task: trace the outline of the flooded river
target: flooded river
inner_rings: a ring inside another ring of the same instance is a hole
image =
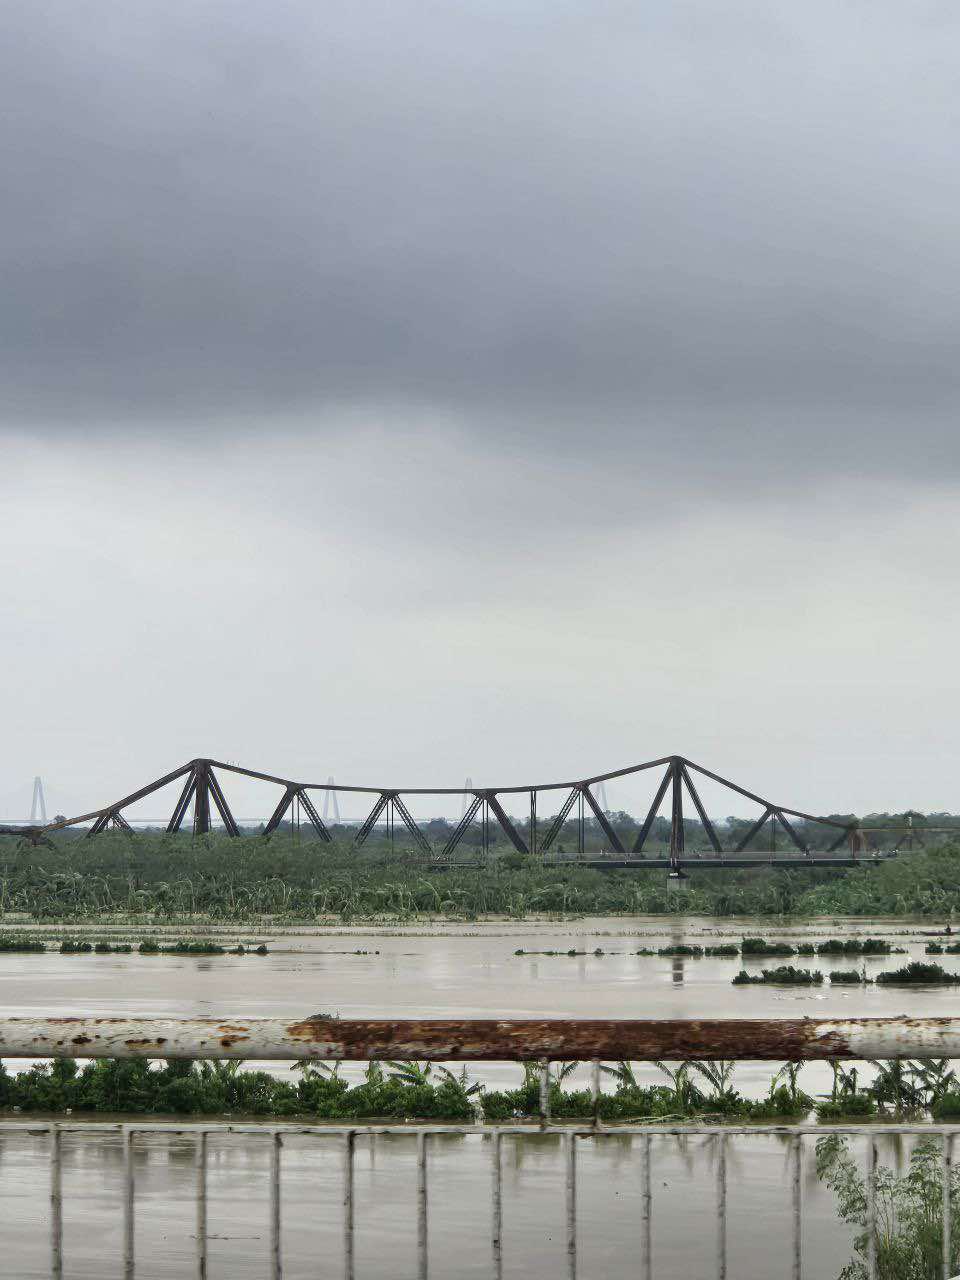
[[[954,1012],[957,994],[949,988],[784,988],[731,986],[740,959],[673,959],[635,955],[637,950],[684,942],[705,945],[753,934],[795,942],[837,936],[883,936],[908,955],[865,960],[869,973],[921,957],[930,926],[883,920],[774,929],[769,922],[621,918],[557,923],[500,922],[411,928],[292,931],[241,936],[268,944],[268,956],[205,957],[0,954],[5,1012],[22,1013],[292,1015],[326,1012],[348,1017],[485,1016],[649,1017],[868,1016]],[[728,1140],[728,1275],[745,1280],[774,1280],[789,1273],[790,1149],[779,1137],[751,1136]],[[715,1275],[715,1150],[709,1138],[694,1134],[687,1138],[657,1137],[653,1144],[653,1237],[656,1280]],[[563,1159],[558,1137],[533,1135],[503,1142],[503,1275],[536,1279],[565,1273]],[[638,1139],[610,1136],[578,1143],[579,1276],[614,1279],[638,1275],[640,1204]],[[490,1138],[442,1135],[430,1142],[430,1264],[435,1277],[490,1275]],[[357,1141],[357,1277],[416,1276],[415,1141],[403,1135]],[[209,1140],[210,1276],[267,1276],[267,1183],[269,1140],[228,1134]],[[288,1138],[283,1154],[285,1276],[342,1275],[341,1153],[335,1136]],[[64,1138],[65,1275],[100,1279],[120,1273],[122,1160],[120,1139]],[[138,1276],[170,1277],[191,1274],[194,1178],[192,1142],[184,1137],[144,1138],[136,1154]],[[0,1186],[4,1207],[5,1274],[49,1275],[47,1139],[19,1133],[0,1136]],[[851,1255],[850,1230],[836,1220],[832,1195],[815,1180],[812,1145],[804,1151],[804,1274],[817,1279],[836,1276]],[[765,1091],[772,1067],[745,1063],[734,1082],[751,1096]],[[519,1082],[518,1065],[479,1064],[473,1074],[493,1085]],[[800,1079],[809,1093],[826,1089],[830,1071],[811,1065]],[[881,1162],[903,1163],[908,1149],[891,1138],[881,1142]],[[803,960],[826,971],[864,961]],[[960,957],[946,957],[943,966],[960,969]]]

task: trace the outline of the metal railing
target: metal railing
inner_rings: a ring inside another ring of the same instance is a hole
[[[776,1061],[930,1058],[960,1058],[960,1017],[934,1017],[656,1020],[558,1019],[343,1019],[320,1012],[304,1018],[196,1017],[192,1018],[74,1017],[0,1016],[0,1058],[27,1057],[284,1060],[576,1061],[737,1059]]]
[[[342,1153],[343,1276],[355,1280],[355,1152],[357,1137],[415,1136],[417,1280],[429,1275],[429,1151],[436,1135],[483,1135],[490,1143],[490,1275],[501,1280],[504,1265],[502,1155],[504,1137],[520,1142],[544,1134],[558,1135],[563,1149],[566,1274],[575,1280],[578,1272],[578,1153],[585,1144],[626,1137],[639,1140],[640,1220],[623,1226],[638,1246],[640,1280],[654,1280],[652,1244],[651,1147],[653,1136],[708,1136],[716,1150],[715,1253],[717,1280],[727,1280],[727,1146],[732,1137],[778,1136],[790,1141],[791,1277],[802,1280],[802,1180],[804,1140],[827,1135],[855,1136],[866,1143],[867,1275],[877,1280],[877,1140],[880,1135],[937,1137],[941,1145],[943,1278],[949,1280],[951,1251],[951,1176],[955,1127],[936,1125],[756,1125],[600,1124],[600,1060],[709,1059],[780,1060],[960,1057],[959,1018],[818,1020],[634,1021],[489,1020],[343,1021],[319,1015],[304,1020],[260,1019],[0,1018],[0,1057],[85,1057],[307,1059],[537,1060],[540,1065],[540,1120],[524,1124],[363,1125],[188,1123],[119,1124],[0,1122],[0,1133],[47,1137],[50,1166],[50,1274],[56,1280],[63,1278],[63,1137],[70,1134],[91,1142],[119,1134],[123,1145],[123,1277],[135,1277],[137,1192],[134,1157],[138,1141],[148,1135],[186,1136],[194,1142],[196,1225],[195,1275],[202,1280],[208,1275],[207,1186],[208,1145],[211,1135],[240,1135],[269,1144],[268,1201],[270,1280],[282,1280],[283,1151],[285,1140],[296,1135],[318,1143],[339,1142]],[[557,1125],[550,1116],[551,1061],[592,1062],[593,1122]]]
[[[877,1280],[877,1139],[883,1135],[936,1137],[941,1142],[942,1184],[943,1280],[949,1280],[951,1249],[951,1176],[955,1128],[929,1125],[819,1126],[742,1126],[619,1125],[614,1128],[567,1126],[388,1125],[364,1126],[249,1125],[221,1123],[141,1123],[136,1125],[2,1122],[0,1135],[47,1136],[49,1143],[50,1181],[50,1275],[55,1280],[64,1277],[63,1137],[68,1134],[92,1143],[108,1135],[121,1138],[124,1156],[120,1213],[122,1218],[122,1277],[134,1280],[136,1273],[137,1184],[134,1157],[139,1138],[162,1135],[191,1138],[195,1148],[195,1277],[207,1280],[210,1254],[207,1214],[208,1143],[211,1136],[240,1135],[268,1146],[269,1166],[265,1192],[270,1280],[283,1279],[283,1153],[285,1140],[293,1136],[339,1145],[342,1161],[341,1227],[344,1280],[355,1280],[355,1154],[357,1137],[411,1136],[416,1142],[416,1276],[421,1280],[429,1278],[429,1152],[432,1137],[482,1135],[490,1144],[489,1275],[501,1280],[504,1272],[502,1150],[504,1137],[522,1141],[546,1132],[558,1136],[562,1145],[564,1194],[564,1241],[567,1280],[578,1280],[578,1237],[582,1226],[578,1206],[578,1155],[581,1145],[629,1136],[639,1140],[640,1217],[623,1225],[624,1243],[639,1253],[639,1280],[655,1280],[652,1241],[652,1138],[698,1135],[715,1143],[714,1273],[718,1280],[728,1280],[727,1232],[728,1144],[735,1137],[785,1137],[790,1147],[790,1280],[803,1280],[802,1237],[804,1140],[831,1135],[853,1136],[866,1146],[867,1241],[867,1275]]]

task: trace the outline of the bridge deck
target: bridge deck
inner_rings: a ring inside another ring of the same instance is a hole
[[[840,856],[833,854],[751,856],[734,854],[722,856],[711,855],[682,857],[674,864],[666,857],[592,857],[544,860],[545,867],[588,867],[600,870],[632,870],[645,871],[668,870],[677,864],[682,870],[743,869],[764,867],[793,868],[845,868],[857,866],[874,866],[897,856],[891,853],[853,856],[849,855]],[[435,868],[464,869],[476,869],[478,862],[437,862]]]

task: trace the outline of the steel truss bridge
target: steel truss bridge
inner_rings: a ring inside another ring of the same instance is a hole
[[[453,865],[457,849],[479,824],[484,857],[499,829],[518,853],[543,856],[555,847],[569,820],[576,823],[578,861],[613,869],[625,867],[668,868],[678,874],[685,864],[701,868],[751,866],[767,861],[840,866],[877,859],[877,854],[865,858],[866,842],[858,826],[776,804],[682,756],[672,755],[576,781],[491,788],[396,788],[303,783],[208,758],[196,758],[113,803],[83,815],[38,826],[1,829],[37,839],[64,828],[89,824],[87,834],[94,837],[110,829],[133,830],[124,810],[177,781],[182,785],[165,830],[179,833],[188,821],[195,836],[210,832],[217,814],[228,837],[241,838],[241,828],[227,801],[219,776],[226,773],[276,785],[280,796],[261,834],[270,835],[286,820],[296,832],[305,820],[322,842],[334,839],[312,798],[318,793],[359,793],[373,797],[370,811],[351,835],[355,848],[361,848],[381,822],[392,838],[398,818],[418,853],[438,865]],[[593,792],[599,784],[648,771],[660,774],[652,803],[628,848]],[[701,800],[695,780],[704,778],[760,806],[760,814],[747,831],[726,849]],[[465,812],[442,842],[432,842],[413,816],[404,798],[412,796],[463,796]],[[664,801],[669,803],[670,836],[668,852],[658,857],[644,856],[644,849]],[[710,850],[706,855],[685,850],[685,803],[697,815]],[[593,818],[610,850],[603,857],[586,857],[585,823]],[[530,813],[525,832],[505,811],[503,797],[526,795]],[[813,853],[804,838],[808,823],[831,837],[826,852]],[[560,808],[547,819],[538,818],[544,794],[565,792]],[[767,831],[771,839],[769,859],[745,852]],[[792,855],[773,857],[778,830],[785,834],[795,851]]]

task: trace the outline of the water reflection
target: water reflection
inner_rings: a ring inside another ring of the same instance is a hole
[[[717,1145],[711,1136],[693,1133],[681,1137],[657,1136],[652,1140],[653,1242],[656,1280],[681,1280],[713,1272]],[[727,1138],[729,1270],[741,1280],[777,1280],[789,1271],[790,1169],[788,1140],[777,1135]],[[535,1132],[503,1139],[503,1274],[533,1280],[564,1274],[564,1164],[561,1138]],[[620,1280],[636,1276],[640,1213],[639,1140],[623,1133],[578,1140],[578,1199],[580,1276]],[[430,1274],[478,1279],[490,1275],[490,1137],[443,1134],[429,1141]],[[375,1280],[416,1275],[415,1135],[361,1136],[356,1145],[356,1240],[358,1275]],[[208,1184],[211,1273],[243,1280],[267,1274],[269,1136],[210,1135]],[[336,1135],[285,1137],[282,1156],[283,1242],[287,1276],[311,1276],[320,1257],[325,1275],[342,1269],[342,1149]],[[194,1142],[190,1137],[154,1135],[139,1137],[135,1157],[138,1277],[168,1277],[188,1275],[194,1250]],[[118,1272],[124,1157],[117,1135],[66,1135],[63,1146],[66,1275],[99,1279]],[[0,1138],[0,1190],[4,1206],[5,1273],[24,1278],[49,1274],[47,1139],[5,1132]],[[812,1142],[805,1152],[804,1206],[805,1273],[824,1278],[837,1275],[850,1256],[850,1232],[836,1220],[832,1197],[815,1179]],[[904,1159],[910,1143],[883,1143],[883,1160]]]
[[[753,921],[619,919],[449,926],[376,933],[375,954],[371,930],[268,938],[270,955],[235,957],[0,955],[8,1013],[299,1015],[323,1008],[344,1016],[733,1017],[930,1015],[953,1010],[952,989],[883,987],[805,990],[730,986],[740,959],[672,957],[637,956],[638,948],[737,941],[745,934],[815,940],[828,936],[825,923],[799,927]],[[757,1280],[789,1276],[790,1152],[781,1138],[752,1136],[727,1141],[730,1277]],[[653,1138],[654,1255],[657,1280],[714,1274],[716,1146],[707,1137]],[[557,1136],[535,1134],[503,1145],[504,1275],[532,1280],[565,1273],[563,1158]],[[434,1276],[478,1277],[490,1275],[490,1143],[487,1139],[446,1135],[430,1141],[430,1254]],[[580,1276],[613,1280],[637,1275],[640,1215],[638,1150],[634,1138],[621,1134],[585,1141],[579,1153]],[[415,1165],[412,1136],[357,1143],[357,1274],[365,1280],[416,1275]],[[257,1138],[217,1136],[209,1144],[211,1274],[262,1279],[267,1268],[267,1142]],[[69,1138],[64,1143],[66,1275],[101,1279],[119,1274],[123,1151],[117,1137]],[[194,1244],[194,1145],[186,1138],[144,1138],[136,1150],[138,1276],[170,1277],[190,1274]],[[290,1138],[283,1147],[284,1241],[288,1276],[342,1273],[341,1156],[334,1139]],[[0,1135],[0,1191],[3,1207],[4,1275],[48,1276],[49,1179],[46,1139]],[[815,1178],[813,1143],[804,1148],[804,1274],[822,1279],[837,1276],[851,1255],[849,1232],[836,1218],[833,1198]],[[923,937],[904,937],[905,923],[862,920],[829,925],[830,936],[884,936],[908,949],[907,959],[923,958]],[[494,1063],[471,1066],[471,1074],[500,1089],[519,1084],[518,1064]],[[734,1085],[753,1097],[766,1091],[772,1067],[747,1063],[738,1067]],[[913,1143],[890,1135],[881,1141],[881,1160],[903,1172]],[[800,1082],[810,1094],[829,1091],[830,1069],[812,1063]],[[653,1065],[636,1068],[643,1083],[664,1082]],[[587,1084],[588,1073],[579,1071],[569,1084]],[[867,959],[872,972],[888,961]]]
[[[674,986],[682,986],[684,981],[684,971],[685,957],[676,954],[672,959],[672,982]],[[682,920],[676,918],[672,923],[670,934],[670,944],[673,948],[683,944],[685,939],[685,929]]]

